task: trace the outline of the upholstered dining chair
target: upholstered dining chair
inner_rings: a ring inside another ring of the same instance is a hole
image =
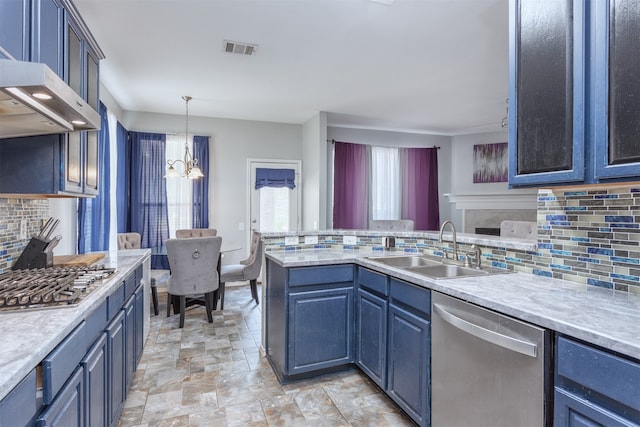
[[[251,243],[249,256],[245,259],[240,261],[239,263],[245,265],[251,263],[253,259],[253,255],[259,242],[261,238],[261,233],[257,231],[254,229],[252,232],[252,239]]]
[[[184,238],[170,239],[165,242],[171,273],[167,286],[168,295],[167,318],[170,314],[172,296],[178,297],[180,314],[179,327],[183,329],[187,297],[196,297],[204,295],[204,302],[206,309],[208,322],[213,323],[212,312],[214,305],[214,295],[219,287],[219,276],[216,263],[211,261],[219,258],[222,237],[194,237],[189,239]]]
[[[152,269],[150,272],[150,284],[153,307],[155,316],[159,314],[158,303],[157,286],[166,282],[169,277],[169,270],[163,269]],[[134,232],[130,232],[126,233],[118,233],[117,238],[118,250],[137,249],[141,249],[141,234]]]
[[[204,237],[212,237],[217,235],[217,229],[205,228],[194,228],[190,229],[180,229],[176,230],[176,238],[183,238]]]
[[[262,264],[264,242],[259,239],[253,252],[248,259],[250,261],[246,264],[238,264],[222,265],[220,275],[220,289],[219,293],[220,301],[220,309],[224,310],[224,305],[225,283],[239,281],[250,281],[251,296],[258,305],[259,303],[257,288],[257,279],[260,275]]]

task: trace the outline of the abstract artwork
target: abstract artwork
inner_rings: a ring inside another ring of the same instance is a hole
[[[507,143],[501,143],[474,145],[473,150],[473,164],[474,168],[473,175],[473,183],[508,182],[508,152]]]

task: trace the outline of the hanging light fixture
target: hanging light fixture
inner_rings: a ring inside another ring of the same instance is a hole
[[[188,104],[192,97],[188,96],[184,96],[181,98],[185,101],[186,109],[185,145],[185,153],[183,159],[171,160],[166,160],[169,167],[164,177],[167,178],[182,177],[190,179],[197,179],[205,176],[204,175],[198,165],[198,161],[191,155],[188,144]],[[182,164],[184,169],[183,173],[179,173],[174,167],[177,163]]]

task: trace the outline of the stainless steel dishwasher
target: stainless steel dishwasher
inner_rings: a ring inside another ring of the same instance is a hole
[[[551,391],[549,373],[545,376],[545,363],[551,363],[550,354],[551,347],[549,331],[445,295],[433,291],[432,296],[432,427],[495,427],[532,426],[539,427],[551,424],[552,410],[548,406]]]

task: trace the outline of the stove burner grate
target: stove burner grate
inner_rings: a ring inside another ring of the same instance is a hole
[[[102,280],[111,276],[117,270],[100,266],[91,266],[89,267],[54,267],[38,269],[16,270],[0,273],[0,312],[33,309],[73,306],[101,284]]]

